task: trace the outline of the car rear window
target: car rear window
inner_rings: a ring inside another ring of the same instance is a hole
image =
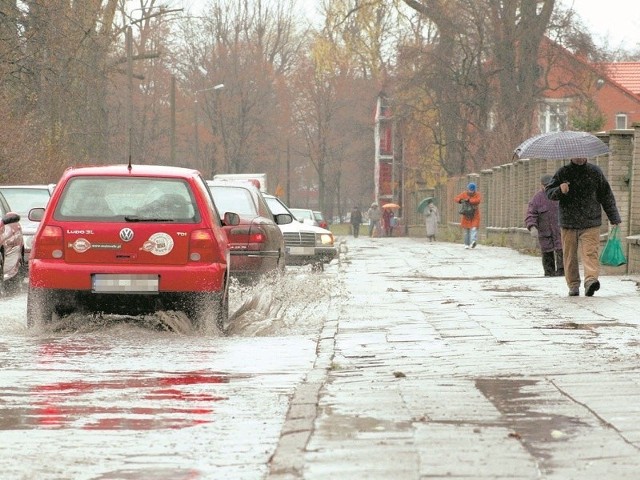
[[[187,223],[200,222],[197,207],[189,184],[181,179],[175,179],[144,177],[76,177],[69,180],[66,185],[54,212],[54,218],[58,220],[98,221],[161,221]]]
[[[257,210],[250,191],[244,188],[237,187],[215,186],[210,186],[213,195],[214,201],[219,212],[222,216],[226,212],[233,212],[242,215],[257,215]]]

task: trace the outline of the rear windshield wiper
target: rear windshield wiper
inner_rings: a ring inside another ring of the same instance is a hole
[[[125,221],[130,222],[172,222],[176,220],[169,218],[161,218],[145,217],[141,217],[133,215],[128,215],[124,217]]]

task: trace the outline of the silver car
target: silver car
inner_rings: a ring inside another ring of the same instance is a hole
[[[309,224],[298,222],[292,222],[285,225],[279,225],[284,235],[286,251],[286,265],[311,265],[317,270],[323,270],[324,264],[329,262],[338,256],[338,250],[334,243],[334,237],[331,231]],[[277,197],[262,193],[270,209],[274,215],[287,213],[292,214],[288,207]]]
[[[39,185],[4,185],[0,186],[0,191],[4,196],[13,211],[20,215],[20,221],[24,242],[24,262],[27,264],[30,254],[34,236],[39,223],[30,221],[28,218],[29,211],[33,208],[44,208],[48,203],[54,188],[56,184],[41,184]]]

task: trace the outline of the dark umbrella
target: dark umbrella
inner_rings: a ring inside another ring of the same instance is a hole
[[[434,202],[435,198],[433,197],[427,197],[420,201],[418,205],[417,210],[419,213],[423,213],[428,204]]]
[[[536,158],[556,160],[556,159],[589,158],[595,157],[609,152],[608,146],[601,140],[597,137],[587,132],[569,131],[561,131],[542,134],[530,138],[521,143],[514,151],[515,155],[520,158]]]

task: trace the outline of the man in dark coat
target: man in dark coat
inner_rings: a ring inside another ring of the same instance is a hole
[[[354,206],[351,212],[350,218],[350,222],[352,226],[353,235],[356,239],[359,235],[360,226],[362,222],[362,214],[358,206]]]
[[[533,196],[529,202],[525,222],[525,226],[538,241],[542,254],[542,263],[545,276],[564,276],[563,258],[560,227],[558,221],[558,201],[548,199],[545,192],[545,186],[554,178],[550,175],[544,175],[541,179],[541,187],[537,193]]]
[[[579,296],[580,276],[578,254],[579,249],[584,271],[584,287],[586,296],[591,296],[600,288],[599,275],[599,259],[600,229],[602,222],[602,209],[612,225],[619,225],[621,220],[613,192],[602,170],[596,165],[588,163],[586,158],[571,158],[570,163],[559,168],[546,188],[546,194],[549,199],[559,201],[559,220],[561,231],[565,277],[569,290],[569,296]]]

